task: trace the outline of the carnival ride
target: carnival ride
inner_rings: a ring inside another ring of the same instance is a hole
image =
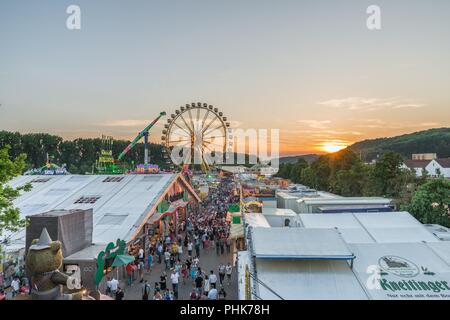
[[[166,115],[166,112],[161,112],[158,117],[153,120],[150,124],[141,131],[138,134],[122,152],[121,151],[116,161],[112,154],[112,147],[113,141],[112,137],[108,137],[102,136],[102,145],[104,146],[101,152],[100,156],[95,165],[95,171],[100,174],[121,174],[126,172],[138,174],[155,173],[159,172],[159,165],[149,163],[149,154],[148,143],[149,131],[162,117]],[[144,164],[139,164],[132,170],[126,169],[125,166],[120,164],[123,159],[130,150],[139,142],[141,138],[144,138]]]
[[[161,112],[157,118],[155,119],[137,135],[133,141],[131,141],[129,145],[119,154],[117,161],[121,161],[125,156],[138,142],[143,136],[144,139],[144,164],[138,164],[134,173],[158,173],[159,169],[158,165],[149,163],[149,156],[148,143],[149,131],[162,117],[166,115],[166,112]]]
[[[69,174],[65,164],[64,163],[61,167],[51,162],[49,154],[47,152],[46,159],[46,163],[43,167],[31,169],[25,172],[24,175],[64,175]]]
[[[163,130],[161,139],[167,153],[169,154],[173,164],[181,168],[187,164],[194,170],[200,167],[202,171],[207,172],[218,157],[224,157],[229,148],[228,136],[230,124],[227,119],[219,109],[205,103],[192,103],[178,109],[168,118]]]
[[[109,136],[102,135],[102,147],[99,158],[97,159],[95,164],[94,171],[99,174],[121,174],[127,170],[115,162],[112,152],[113,138]]]

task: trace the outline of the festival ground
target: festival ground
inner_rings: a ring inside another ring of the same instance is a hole
[[[225,264],[233,261],[232,253],[220,255],[218,256],[214,247],[210,247],[207,249],[201,249],[200,254],[200,266],[205,272],[209,274],[210,270],[214,270],[214,272],[218,277],[218,267],[220,263]],[[165,265],[163,261],[160,265],[157,260],[150,272],[145,271],[144,279],[148,281],[153,292],[155,282],[159,282],[161,274],[165,269]],[[142,300],[142,289],[143,285],[136,279],[131,286],[125,286],[124,289],[125,294],[124,299],[127,300]],[[227,278],[224,282],[224,288],[227,294],[226,300],[237,300],[238,296],[236,269],[234,267],[230,285],[227,284]],[[189,300],[190,293],[195,286],[192,279],[187,279],[184,285],[180,279],[179,290],[179,300]],[[168,277],[167,284],[168,288],[171,288],[170,276],[171,272],[170,270],[166,270]],[[186,260],[188,256],[187,254],[187,250],[184,249],[182,261]]]

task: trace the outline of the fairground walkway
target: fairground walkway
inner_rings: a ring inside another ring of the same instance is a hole
[[[220,263],[227,265],[228,262],[232,263],[232,253],[217,255],[214,247],[210,247],[207,249],[200,249],[200,262],[199,264],[202,270],[209,275],[210,270],[214,270],[214,272],[218,277],[218,267]],[[150,301],[153,297],[155,282],[160,282],[160,277],[165,269],[165,265],[163,261],[160,265],[156,259],[151,272],[145,272],[144,278],[150,284],[151,292],[149,299]],[[124,285],[125,300],[141,300],[143,284],[138,281],[140,280],[135,280],[130,287],[129,285]],[[223,286],[227,295],[225,300],[237,300],[238,296],[237,282],[237,278],[235,266],[233,264],[233,272],[230,285],[228,285],[226,277]],[[187,279],[184,285],[180,276],[178,299],[181,300],[189,300],[191,291],[195,286],[191,279]],[[167,277],[167,288],[172,289],[170,278],[171,271],[166,269]],[[184,246],[182,259],[183,263],[187,258],[187,250]],[[220,288],[219,281],[218,282],[218,289]]]

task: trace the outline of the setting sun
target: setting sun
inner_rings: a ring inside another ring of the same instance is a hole
[[[320,146],[320,148],[321,150],[326,152],[328,153],[332,153],[337,152],[347,147],[347,144],[346,144],[342,142],[327,142]]]

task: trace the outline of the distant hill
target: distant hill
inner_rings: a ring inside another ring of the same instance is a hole
[[[294,156],[280,157],[279,159],[279,163],[282,164],[291,163],[295,163],[301,158],[305,159],[308,163],[310,163],[316,160],[319,156],[320,155],[314,154],[307,154],[303,155]]]
[[[443,158],[450,157],[450,128],[438,128],[387,138],[382,138],[360,141],[348,147],[351,150],[361,155],[364,161],[370,161],[377,158],[377,155],[380,155],[388,151],[393,151],[401,154],[406,158],[410,158],[412,153],[437,153],[438,157]]]

